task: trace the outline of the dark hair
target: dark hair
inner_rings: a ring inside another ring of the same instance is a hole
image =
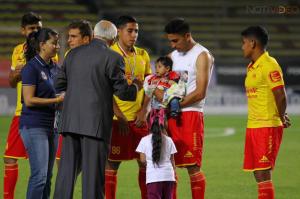
[[[266,47],[268,43],[269,38],[267,30],[264,27],[260,26],[250,26],[241,32],[241,35],[244,37],[253,37],[258,40],[260,44],[261,44],[263,48],[267,48]]]
[[[126,25],[128,23],[138,23],[136,19],[134,17],[127,15],[122,15],[124,16],[120,16],[117,20],[116,22],[116,26],[117,28],[121,28],[121,27]]]
[[[158,165],[160,160],[161,155],[162,141],[162,132],[164,127],[163,126],[159,124],[159,118],[157,117],[155,117],[151,127],[150,131],[152,134],[152,158],[153,164],[154,164]]]
[[[88,36],[90,40],[92,37],[92,27],[90,22],[86,20],[76,20],[72,22],[71,22],[68,27],[68,30],[73,29],[79,29],[80,33],[81,36],[83,37]]]
[[[172,69],[173,63],[172,59],[167,56],[161,56],[163,57],[159,57],[156,61],[156,63],[160,62],[165,66],[170,68],[171,71]]]
[[[37,23],[41,21],[41,16],[40,16],[37,14],[33,12],[29,12],[29,13],[23,15],[22,19],[21,20],[21,26],[24,27],[27,25],[37,24]]]
[[[190,27],[188,23],[182,18],[176,18],[172,20],[165,26],[165,33],[170,34],[178,34],[183,35],[187,33],[190,33]]]
[[[28,61],[40,52],[40,42],[44,42],[48,41],[51,37],[52,36],[57,36],[58,34],[57,32],[49,28],[42,28],[36,32],[34,32],[30,33],[27,39],[26,44],[27,48],[25,54],[26,60]]]

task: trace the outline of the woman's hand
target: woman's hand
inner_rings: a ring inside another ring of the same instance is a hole
[[[63,102],[64,101],[65,93],[61,93],[60,95],[56,97],[56,103],[58,104]]]

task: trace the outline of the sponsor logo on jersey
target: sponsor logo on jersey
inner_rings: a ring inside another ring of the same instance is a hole
[[[269,75],[272,82],[277,82],[281,80],[281,76],[279,72],[280,71],[272,71],[272,73],[271,71]]]

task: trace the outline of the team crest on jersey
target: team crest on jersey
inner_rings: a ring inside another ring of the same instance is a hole
[[[272,73],[271,71],[269,75],[272,82],[277,82],[281,80],[281,76],[279,72],[280,71],[272,71]]]
[[[41,70],[41,75],[42,79],[47,80],[47,75],[42,71]]]

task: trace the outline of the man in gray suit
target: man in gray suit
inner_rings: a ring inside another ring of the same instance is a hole
[[[113,111],[113,93],[123,100],[127,100],[131,101],[135,100],[137,91],[142,88],[142,83],[136,80],[133,84],[129,86],[124,78],[124,71],[120,68],[124,67],[123,57],[108,48],[113,42],[117,34],[117,29],[111,22],[103,20],[96,24],[94,31],[94,39],[87,45],[81,46],[70,51],[66,57],[64,63],[55,83],[57,92],[66,91],[62,115],[62,120],[61,131],[63,135],[63,144],[60,165],[57,176],[54,197],[56,199],[72,199],[74,187],[78,175],[82,170],[82,198],[89,199],[104,199],[104,182],[105,164],[107,157],[111,135]]]

